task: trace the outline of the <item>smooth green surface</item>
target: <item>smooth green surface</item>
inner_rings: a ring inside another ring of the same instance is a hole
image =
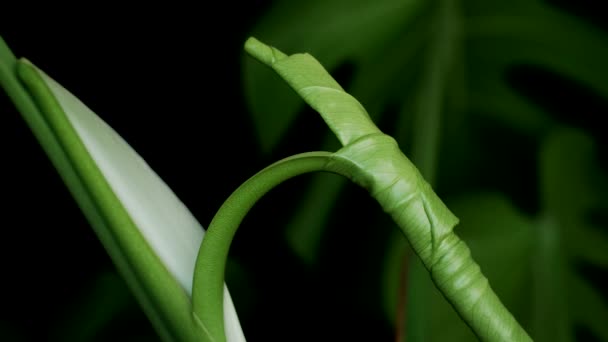
[[[323,171],[331,156],[330,152],[311,152],[293,156],[277,162],[259,172],[238,188],[224,203],[218,211],[211,222],[206,236],[202,243],[196,265],[196,270],[194,278],[194,287],[198,290],[193,293],[193,312],[207,327],[213,341],[221,342],[226,340],[224,331],[223,312],[223,282],[226,263],[231,242],[243,218],[260,198],[276,186],[291,178],[308,172]]]
[[[206,332],[199,322],[192,317],[191,288],[195,259],[204,230],[172,192],[125,141],[75,97],[44,73],[26,60],[18,61],[2,41],[0,45],[0,81],[56,168],[92,226],[100,240],[162,339],[169,341],[199,341]],[[226,319],[232,342],[245,340],[228,293],[224,298],[228,307]]]
[[[17,60],[0,36],[0,81],[3,89],[9,96],[60,175],[79,206],[89,221],[105,248],[112,257],[122,275],[134,291],[144,309],[153,322],[157,323],[158,331],[161,337],[171,341],[170,334],[166,329],[155,312],[147,296],[143,295],[140,284],[134,276],[131,270],[131,266],[127,261],[110,232],[108,225],[79,176],[72,163],[60,144],[58,139],[38,107],[24,86],[17,77]],[[30,72],[35,82],[40,81],[34,70]]]
[[[187,295],[162,264],[141,235],[131,218],[110,187],[72,126],[61,106],[38,70],[28,62],[19,62],[17,66],[17,73],[29,91],[61,148],[83,186],[83,191],[87,193],[93,201],[92,205],[97,212],[99,221],[104,223],[107,228],[98,236],[119,267],[134,290],[136,296],[141,303],[162,338],[166,340],[195,340],[197,330],[190,316],[190,304]],[[97,224],[97,220],[91,220],[93,227]]]

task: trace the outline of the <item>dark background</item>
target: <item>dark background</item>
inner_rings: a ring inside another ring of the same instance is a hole
[[[251,119],[243,100],[241,81],[242,46],[258,16],[270,6],[270,1],[249,1],[237,4],[229,3],[153,5],[135,9],[105,5],[72,8],[74,15],[59,7],[2,9],[0,13],[0,34],[17,55],[26,57],[81,99],[124,137],[168,184],[205,227],[231,192],[250,176],[279,157],[311,149],[306,142],[283,148],[272,156],[261,155],[251,128]],[[84,323],[100,274],[113,282],[113,265],[21,117],[2,93],[0,97],[0,144],[3,154],[1,165],[3,194],[0,259],[2,290],[0,317],[0,340],[36,341],[57,339],[81,318]],[[254,210],[237,236],[231,255],[237,263],[227,275],[244,329],[249,340],[316,340],[320,331],[326,340],[392,340],[393,328],[376,313],[364,308],[350,308],[348,290],[337,296],[336,279],[349,276],[349,269],[335,270],[345,259],[355,265],[361,257],[355,253],[362,242],[380,248],[387,233],[361,242],[337,232],[328,258],[328,263],[312,271],[298,261],[275,233],[287,219],[288,203],[307,182],[305,177],[276,190]],[[533,70],[524,70],[512,78],[565,121],[590,132],[606,151],[603,119],[608,111],[606,101],[581,88],[569,88],[559,80]],[[114,322],[103,329],[97,340],[130,340],[155,338],[154,331],[119,280],[115,284],[116,297],[122,301]],[[606,16],[590,1],[561,1],[556,3],[606,29]],[[377,209],[363,192],[353,187],[348,195],[357,197],[361,207]],[[352,222],[365,222],[366,214],[353,208],[341,208]],[[309,135],[321,134],[326,126],[320,121],[308,123]],[[581,100],[589,106],[585,116],[570,114]],[[323,309],[327,301],[344,308],[344,312],[334,312]],[[569,99],[555,98],[550,95],[564,89],[573,94]],[[605,285],[601,272],[592,271],[596,284]],[[238,267],[252,271],[243,273]]]

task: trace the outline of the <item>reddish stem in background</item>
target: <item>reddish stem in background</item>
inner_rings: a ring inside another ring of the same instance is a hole
[[[398,302],[396,311],[396,315],[395,324],[396,328],[395,341],[398,342],[405,342],[406,340],[407,297],[408,273],[408,268],[409,262],[408,253],[406,252],[402,258],[402,262],[399,279],[399,284],[397,298]]]

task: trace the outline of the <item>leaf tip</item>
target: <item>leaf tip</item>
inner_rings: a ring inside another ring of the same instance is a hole
[[[268,66],[272,66],[276,62],[287,57],[287,55],[275,48],[271,46],[265,44],[258,40],[254,37],[249,37],[245,43],[245,51],[250,54],[254,58]]]

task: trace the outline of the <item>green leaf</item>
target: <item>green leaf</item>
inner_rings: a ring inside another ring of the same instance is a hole
[[[556,238],[554,250],[546,257],[566,263],[560,266],[565,270],[563,284],[552,283],[556,286],[562,286],[564,291],[555,294],[567,302],[568,312],[574,312],[569,318],[586,327],[604,339],[608,339],[608,329],[598,321],[608,322],[608,304],[581,274],[572,268],[584,261],[601,267],[604,271],[608,270],[608,235],[592,226],[588,219],[589,212],[596,207],[606,207],[607,203],[605,196],[606,175],[600,169],[597,163],[596,146],[588,136],[576,130],[564,129],[556,132],[549,137],[543,147],[541,160],[542,184],[542,195],[545,217],[550,220]],[[587,318],[582,322],[581,318]]]
[[[305,51],[315,56],[330,71],[347,60],[358,65],[372,65],[376,64],[378,50],[383,46],[390,43],[392,37],[403,30],[415,15],[423,2],[418,0],[402,1],[395,0],[383,1],[331,1],[316,0],[303,2],[278,1],[253,30],[252,35],[260,38],[267,44],[280,47],[286,53]],[[262,67],[246,59],[245,86],[247,100],[251,105],[256,130],[262,149],[268,152],[276,147],[288,127],[304,103],[273,75],[267,73]],[[357,39],[344,39],[347,37],[357,37]],[[375,25],[381,20],[383,25]]]

